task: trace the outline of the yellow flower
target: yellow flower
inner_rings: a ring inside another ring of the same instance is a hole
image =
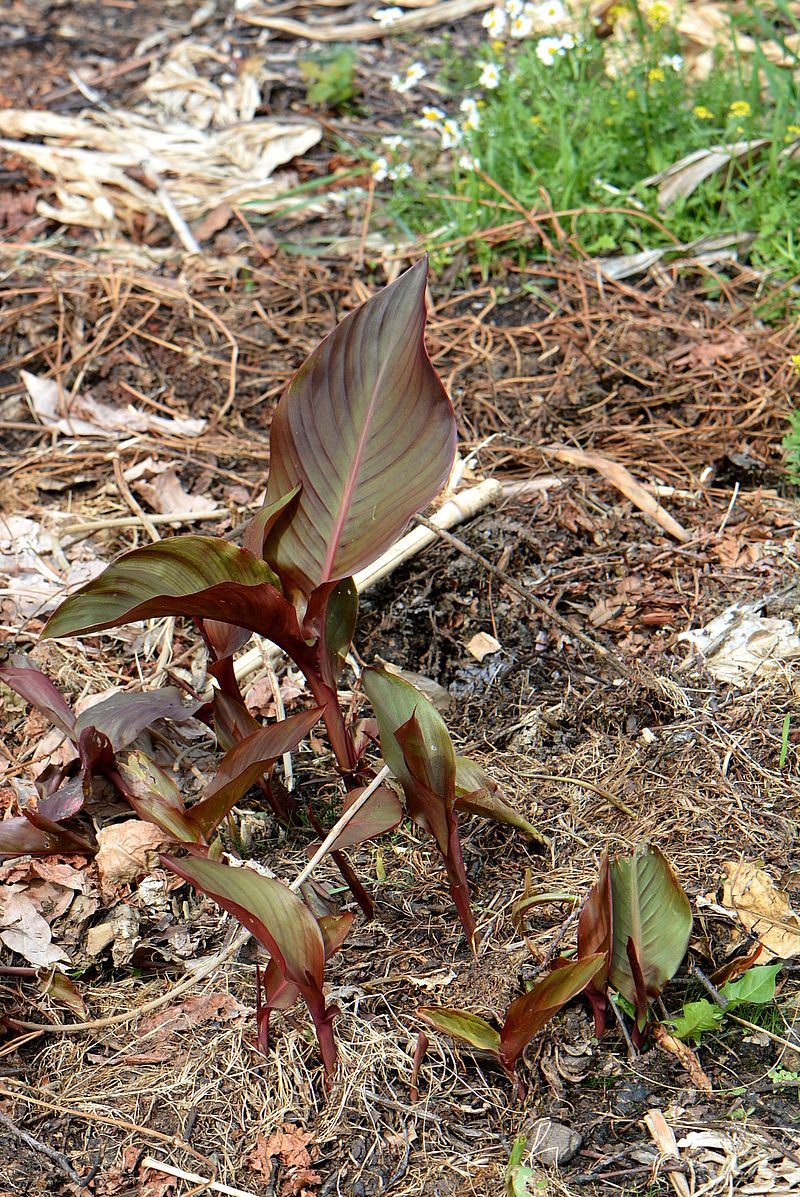
[[[751,115],[752,110],[749,102],[745,101],[734,101],[729,108],[729,116],[739,118],[745,118]]]
[[[542,116],[535,114],[530,117],[530,123],[535,126],[541,125],[542,121]]]
[[[627,11],[627,5],[620,3],[616,3],[608,11],[607,16],[608,22],[613,25],[625,15]]]
[[[665,78],[665,74],[663,69],[659,67],[651,69],[648,73],[648,80],[651,82],[663,82]]]
[[[637,98],[637,92],[635,88],[632,87],[627,89],[625,95],[628,100],[633,100]]]
[[[785,141],[791,141],[796,137],[800,137],[800,125],[792,124],[788,124],[785,135]]]
[[[495,40],[491,42],[491,48],[495,54],[499,54],[505,49],[505,45],[503,41],[499,40]]]
[[[669,20],[672,14],[669,5],[660,0],[655,0],[646,11],[647,18],[652,27],[657,30],[663,27]]]
[[[800,375],[800,354],[795,354],[790,357],[790,361],[796,372]]]
[[[697,105],[692,110],[695,116],[702,120],[710,120],[714,119],[714,115],[708,108],[703,105]]]

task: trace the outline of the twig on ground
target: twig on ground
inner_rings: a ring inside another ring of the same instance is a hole
[[[599,784],[587,779],[575,776],[540,773],[526,774],[531,780],[546,781],[554,783],[573,784],[589,789],[605,799],[621,812],[632,818],[637,817],[637,812],[611,791]]]
[[[212,1161],[193,1148],[183,1139],[178,1136],[171,1136],[125,1119],[119,1119],[72,1107],[35,1097],[16,1089],[7,1087],[8,1081],[0,1085],[0,1097],[12,1101],[20,1101],[38,1108],[52,1111],[85,1121],[114,1127],[119,1129],[136,1133],[187,1152],[207,1165],[213,1166]]]
[[[145,512],[131,490],[124,475],[120,458],[115,455],[112,460],[113,469],[117,488],[122,499],[141,522],[153,543],[159,542],[161,538],[160,534],[153,523],[149,514]]]
[[[0,1112],[0,1124],[29,1148],[44,1156],[54,1163],[72,1183],[82,1187],[84,1182],[81,1177],[72,1167],[64,1155],[20,1128],[4,1113]]]
[[[629,679],[631,674],[626,664],[609,650],[575,627],[556,612],[553,608],[484,556],[472,549],[464,542],[425,517],[417,514],[414,519],[460,552],[480,565],[527,601],[535,609],[570,636],[586,646],[597,656],[612,667],[622,678]]]
[[[141,1162],[141,1168],[156,1171],[183,1180],[193,1183],[212,1192],[227,1195],[227,1197],[256,1197],[255,1193],[234,1187],[212,1180],[206,1179],[197,1174],[185,1171],[147,1155]]]

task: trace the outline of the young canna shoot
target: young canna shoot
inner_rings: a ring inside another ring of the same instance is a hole
[[[525,1049],[536,1034],[564,1005],[582,992],[603,967],[603,957],[599,954],[558,966],[535,983],[530,990],[513,1001],[507,1010],[500,1030],[495,1029],[487,1020],[466,1011],[437,1007],[423,1007],[418,1010],[419,1016],[430,1026],[492,1056],[516,1085],[521,1096],[524,1091],[517,1070],[517,1064]]]
[[[332,1026],[339,1008],[326,1005],[323,989],[323,975],[326,956],[339,948],[349,930],[352,916],[345,915],[332,926],[326,926],[328,946],[320,923],[303,900],[277,879],[264,876],[246,867],[237,868],[196,855],[183,860],[163,854],[162,863],[215,901],[238,920],[271,955],[266,977],[268,1009],[286,1009],[301,995],[312,1017],[322,1056],[327,1084],[333,1079],[337,1056]],[[266,1023],[262,1007],[259,1012],[259,1042],[266,1046]]]

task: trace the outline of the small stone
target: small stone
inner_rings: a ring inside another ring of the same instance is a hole
[[[533,1124],[529,1139],[529,1148],[535,1161],[544,1166],[561,1166],[572,1160],[582,1146],[583,1138],[581,1134],[572,1128],[549,1118],[541,1118]]]

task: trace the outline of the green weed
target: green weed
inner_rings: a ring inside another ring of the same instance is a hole
[[[559,0],[535,7],[508,0],[504,9],[490,10],[487,42],[467,56],[456,56],[448,42],[433,47],[394,86],[409,102],[406,127],[400,135],[384,139],[375,168],[376,179],[394,184],[383,193],[383,206],[402,233],[423,239],[438,260],[450,258],[463,246],[486,268],[500,245],[525,259],[565,235],[587,255],[635,253],[646,247],[685,244],[707,234],[752,233],[749,255],[752,265],[786,277],[800,269],[795,231],[800,225],[800,161],[785,152],[800,138],[798,83],[790,71],[772,66],[759,77],[763,56],[738,57],[734,70],[720,68],[721,58],[705,80],[687,79],[675,30],[665,23],[657,1],[646,11],[628,7],[629,35],[625,43],[600,40],[588,24],[582,33],[562,33],[563,25],[543,26],[545,9],[562,18]],[[659,211],[657,187],[643,182],[693,152],[760,138],[768,141]],[[509,36],[514,12],[534,23],[524,36]],[[744,16],[760,29],[766,18],[755,9]]]

